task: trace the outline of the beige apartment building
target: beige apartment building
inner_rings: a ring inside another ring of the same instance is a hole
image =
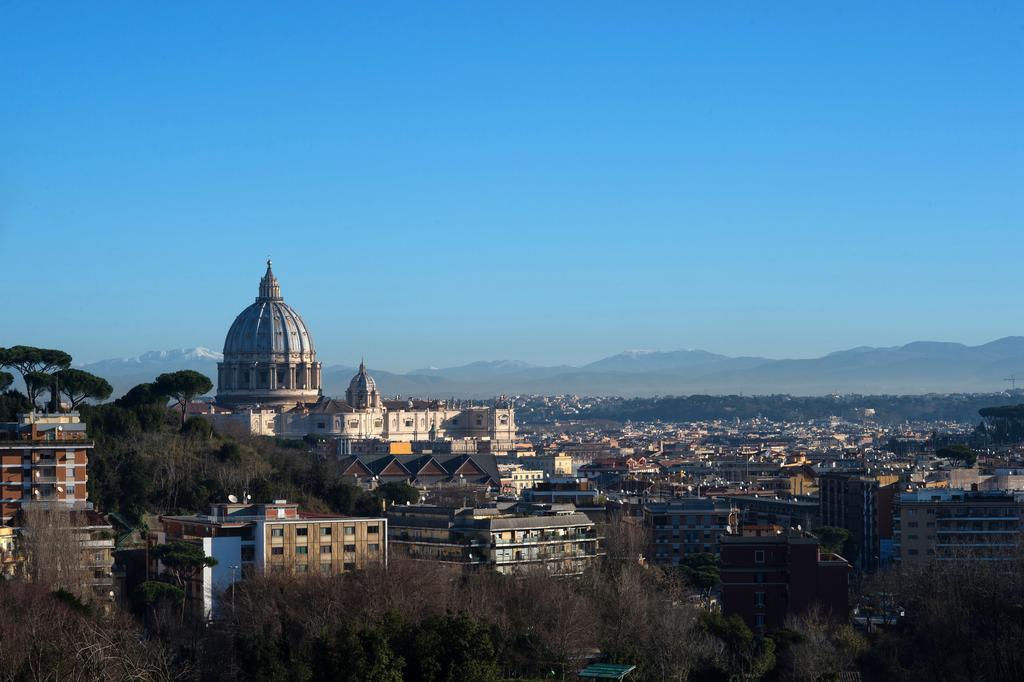
[[[361,518],[308,513],[299,509],[298,504],[277,500],[268,504],[224,503],[212,505],[208,515],[161,516],[163,530],[150,532],[149,547],[177,540],[195,543],[202,547],[206,555],[217,559],[217,566],[205,569],[188,591],[197,611],[205,618],[216,616],[216,595],[247,575],[272,572],[299,574],[305,573],[340,574],[388,561],[387,518]],[[150,560],[149,573],[154,576],[162,572],[162,567]]]
[[[564,477],[568,477],[573,475],[572,457],[567,454],[556,453],[539,455],[532,458],[531,467],[542,471],[547,478]]]
[[[524,490],[532,488],[539,483],[543,482],[545,478],[544,472],[538,469],[528,469],[520,464],[498,464],[500,479],[501,493],[505,495],[512,495],[518,497],[522,494]]]

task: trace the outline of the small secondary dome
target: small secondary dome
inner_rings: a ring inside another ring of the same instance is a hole
[[[351,380],[346,393],[346,402],[354,408],[361,409],[380,407],[381,399],[374,380],[367,372],[364,362],[361,360],[357,374]]]

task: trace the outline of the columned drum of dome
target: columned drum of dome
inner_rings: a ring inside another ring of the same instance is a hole
[[[313,339],[302,317],[282,299],[279,283],[268,259],[266,273],[260,282],[259,294],[253,303],[239,314],[227,333],[223,351],[224,359],[218,366],[217,404],[229,407],[254,406],[275,407],[314,402],[321,396],[321,364],[317,361]]]

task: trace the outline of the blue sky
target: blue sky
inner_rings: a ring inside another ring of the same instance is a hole
[[[57,346],[86,361],[199,344],[219,349],[233,316],[252,300],[269,253],[287,299],[306,317],[325,363],[367,361],[394,370],[509,357],[542,364],[585,362],[626,349],[701,348],[731,354],[803,357],[859,345],[891,345],[922,339],[977,343],[1024,332],[1024,304],[1024,4],[1018,3],[425,3],[218,3],[0,4],[0,237],[5,308],[0,343]]]

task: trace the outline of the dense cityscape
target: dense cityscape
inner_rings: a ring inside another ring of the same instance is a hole
[[[1024,235],[1024,3],[665,2],[183,2],[0,2],[0,682],[995,682],[1024,680],[1024,320],[1019,316]]]
[[[1015,390],[992,395],[673,398],[638,400],[573,396],[520,396],[473,402],[384,397],[363,363],[341,397],[323,395],[314,337],[299,313],[286,304],[269,260],[255,299],[230,325],[216,379],[190,369],[164,373],[116,397],[105,378],[74,367],[64,351],[23,346],[0,349],[5,392],[0,400],[3,496],[0,500],[4,625],[60,611],[60,628],[5,631],[3,655],[12,679],[31,678],[41,669],[83,672],[88,677],[166,679],[724,679],[929,678],[966,666],[985,678],[1012,679],[1024,671],[1016,658],[990,654],[1022,634],[1016,590],[1024,520],[1024,397]],[[709,409],[724,415],[714,419],[636,420],[638,413]],[[966,405],[986,404],[970,422],[934,416]],[[1006,596],[986,604],[960,601],[979,588]],[[957,639],[957,653],[934,657],[943,634]],[[996,634],[975,620],[981,607],[1002,624]]]

